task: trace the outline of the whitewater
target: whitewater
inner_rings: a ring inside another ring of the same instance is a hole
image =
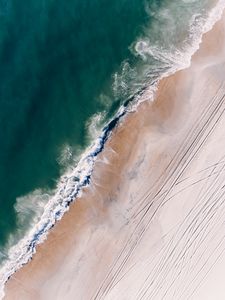
[[[102,152],[107,141],[110,137],[113,130],[119,123],[123,122],[126,115],[131,111],[135,111],[140,102],[148,100],[154,101],[154,97],[159,81],[164,78],[180,70],[190,66],[192,55],[197,51],[202,40],[202,35],[212,29],[213,25],[221,18],[225,5],[225,0],[220,0],[208,13],[207,18],[203,18],[196,16],[191,20],[189,30],[189,38],[188,42],[182,51],[178,50],[172,53],[167,52],[150,45],[146,39],[140,38],[135,44],[136,55],[140,55],[144,61],[148,53],[163,61],[169,66],[166,70],[161,72],[160,76],[147,81],[140,91],[134,90],[133,94],[126,103],[124,103],[115,116],[102,130],[99,136],[88,149],[84,152],[75,168],[65,173],[60,179],[55,190],[45,206],[44,211],[38,223],[32,224],[32,227],[24,238],[23,238],[14,246],[8,251],[8,258],[4,263],[0,271],[0,298],[4,297],[4,286],[9,277],[30,260],[35,253],[37,245],[45,240],[49,231],[57,221],[61,219],[66,211],[68,211],[70,203],[74,201],[82,195],[82,189],[91,184],[91,177],[97,156]],[[116,76],[118,81],[124,78]]]

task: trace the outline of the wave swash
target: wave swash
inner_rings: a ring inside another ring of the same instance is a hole
[[[156,47],[151,46],[147,39],[142,38],[135,42],[135,47],[136,55],[140,55],[144,62],[146,56],[150,54],[156,58],[166,62],[167,65],[170,64],[170,68],[165,68],[153,82],[149,87],[148,79],[145,84],[145,88],[141,92],[137,93],[133,92],[134,94],[129,101],[129,105],[125,104],[120,108],[116,115],[102,130],[100,135],[95,141],[83,154],[76,167],[71,171],[65,173],[60,179],[54,194],[48,201],[43,210],[43,213],[38,222],[30,230],[25,237],[20,240],[17,244],[11,247],[0,271],[0,299],[4,298],[4,285],[11,275],[28,262],[36,251],[36,246],[45,240],[49,231],[57,221],[61,219],[63,215],[69,208],[70,203],[82,195],[82,188],[89,185],[91,181],[91,176],[97,156],[104,148],[106,142],[109,138],[112,131],[130,110],[135,110],[138,104],[143,101],[150,98],[153,100],[155,90],[159,80],[172,74],[179,70],[186,68],[190,65],[192,56],[198,49],[202,39],[203,34],[212,29],[213,25],[221,18],[225,5],[225,0],[220,0],[215,7],[209,10],[205,17],[194,16],[190,23],[189,30],[189,40],[185,47],[172,53],[166,53],[162,48],[161,51]],[[148,97],[145,97],[147,89]]]

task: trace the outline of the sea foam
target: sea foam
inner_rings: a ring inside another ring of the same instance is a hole
[[[91,180],[91,176],[97,155],[103,150],[106,142],[110,136],[113,129],[126,114],[127,110],[134,109],[142,101],[149,99],[145,94],[146,89],[143,89],[140,93],[136,94],[135,100],[129,109],[126,105],[123,105],[112,120],[104,127],[99,136],[92,145],[84,152],[75,168],[66,172],[59,180],[55,193],[47,202],[44,208],[43,214],[39,217],[39,221],[28,231],[27,235],[18,242],[15,246],[11,247],[8,253],[8,258],[5,262],[0,271],[0,299],[4,298],[4,286],[9,277],[31,259],[36,250],[37,245],[45,240],[49,231],[57,221],[61,219],[63,215],[69,208],[69,204],[82,194],[82,188],[90,184]],[[196,15],[190,22],[189,40],[183,51],[175,52],[170,57],[168,53],[160,53],[159,49],[151,48],[147,41],[145,40],[136,45],[136,50],[140,52],[143,57],[147,54],[147,51],[155,51],[155,55],[160,55],[160,58],[172,62],[176,62],[175,66],[171,67],[158,78],[151,86],[147,88],[152,99],[157,84],[160,79],[169,75],[181,69],[189,67],[192,55],[197,51],[202,40],[202,35],[212,29],[213,25],[221,18],[225,5],[225,0],[220,0],[216,6],[209,11],[207,19],[203,19]],[[24,199],[17,201],[17,210],[21,211],[24,208],[22,204]],[[185,2],[191,2],[186,0]]]

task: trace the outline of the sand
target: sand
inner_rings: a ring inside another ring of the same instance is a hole
[[[70,209],[51,231],[46,241],[37,247],[37,252],[31,261],[12,276],[5,288],[6,295],[4,299],[84,300],[95,299],[117,300],[157,299],[188,299],[205,300],[210,299],[225,300],[224,280],[225,276],[225,225],[224,221],[225,205],[225,62],[225,15],[222,20],[216,24],[212,30],[204,36],[200,49],[193,57],[191,66],[161,81],[155,101],[142,103],[135,112],[129,114],[114,132],[105,149],[99,156],[95,166],[91,185],[84,190],[82,197],[72,204]]]

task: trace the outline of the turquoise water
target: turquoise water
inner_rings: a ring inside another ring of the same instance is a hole
[[[90,124],[100,129],[113,117],[122,103],[136,95],[163,74],[173,69],[186,64],[185,52],[191,47],[195,34],[190,30],[195,23],[200,25],[192,28],[201,30],[201,22],[206,19],[211,0],[196,1],[166,0],[116,0],[112,1],[100,0],[69,0],[65,1],[53,0],[28,1],[10,0],[0,0],[0,171],[0,260],[7,258],[7,249],[23,237],[33,222],[39,220],[43,211],[43,206],[48,203],[50,196],[60,177],[70,165],[75,166],[83,150],[95,139],[90,133]]]
[[[13,206],[17,198],[26,194],[38,188],[53,188],[60,173],[61,164],[57,161],[63,146],[69,144],[75,152],[87,144],[86,123],[94,113],[117,108],[121,99],[115,102],[110,91],[111,76],[123,60],[130,55],[128,47],[134,39],[147,17],[144,8],[144,1],[135,0],[110,2],[101,0],[45,1],[1,1],[0,40],[0,136],[1,143],[0,155],[0,244],[4,245],[10,232],[16,228],[16,214]],[[106,104],[99,97],[105,90],[108,96],[108,100]]]

